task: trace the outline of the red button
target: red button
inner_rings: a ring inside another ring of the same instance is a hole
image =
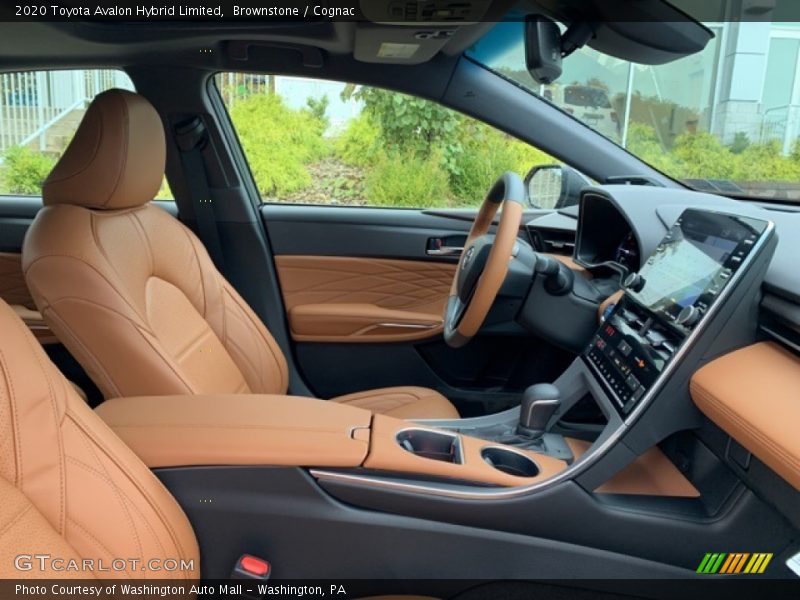
[[[262,577],[269,573],[270,567],[268,562],[250,555],[244,555],[239,562],[240,568],[244,571],[250,574]]]

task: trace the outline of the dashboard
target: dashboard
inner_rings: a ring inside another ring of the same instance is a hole
[[[654,389],[684,348],[725,300],[731,286],[771,238],[773,225],[768,221],[708,210],[686,209],[672,226],[640,270],[625,277],[626,293],[612,310],[582,356],[606,386],[622,416],[629,414],[641,399]]]
[[[575,247],[575,261],[586,268],[607,267],[624,274],[638,270],[641,265],[641,255],[637,238],[632,226],[623,213],[602,196],[586,194],[581,200]]]
[[[543,339],[571,350],[570,339],[583,339],[577,358],[553,384],[561,394],[560,415],[593,401],[605,422],[587,457],[573,465],[588,489],[596,489],[603,469],[616,472],[620,464],[657,446],[699,489],[700,519],[719,513],[720,481],[729,477],[728,492],[751,489],[799,527],[800,453],[796,432],[800,378],[800,278],[796,263],[800,252],[800,207],[760,205],[688,190],[631,185],[608,185],[583,189],[579,205],[541,215],[526,224],[530,236],[545,243],[545,253],[571,255],[575,283],[570,293],[555,297],[536,278],[523,308],[521,323]],[[636,508],[644,513],[662,508],[644,500]],[[671,502],[669,510],[694,511]],[[618,505],[626,508],[637,503],[627,498]],[[557,422],[571,432],[569,418]],[[584,305],[594,306],[593,313],[583,314]]]
[[[597,272],[599,266],[613,269],[607,274],[617,288],[624,277],[622,265],[628,272],[642,268],[642,262],[654,252],[663,237],[686,208],[704,208],[774,222],[778,244],[764,279],[761,318],[771,331],[788,338],[800,349],[800,279],[797,275],[796,261],[800,253],[800,207],[772,207],[689,190],[629,185],[608,185],[588,189],[579,205],[541,216],[526,224],[529,231],[546,230],[546,238],[555,235],[568,248],[575,247],[574,258],[576,262]]]
[[[634,271],[638,269],[641,263],[641,258],[638,243],[632,231],[629,231],[617,245],[614,254],[612,261],[630,271]]]
[[[699,428],[698,407],[712,422],[789,481],[796,481],[796,470],[787,470],[785,456],[778,461],[764,445],[784,448],[795,433],[780,425],[790,418],[794,405],[779,404],[787,397],[797,398],[797,388],[784,389],[800,375],[800,279],[796,265],[800,250],[800,207],[762,205],[689,190],[629,185],[609,185],[584,189],[579,205],[543,215],[527,223],[528,232],[557,237],[565,249],[574,243],[573,261],[589,272],[581,283],[583,297],[615,298],[603,303],[602,324],[595,324],[579,352],[580,367],[555,385],[569,389],[575,376],[587,382],[610,422],[617,418],[617,432],[611,439],[621,439],[640,452],[675,432]],[[750,408],[749,396],[738,391],[756,389],[767,384],[761,374],[771,363],[755,368],[725,357],[749,356],[759,352],[778,357],[787,370],[774,378],[776,389],[767,400],[775,405],[775,416],[761,428],[765,435],[754,443],[750,428],[742,427],[731,415]],[[538,322],[537,334],[564,342],[555,336],[578,321],[565,302],[556,308],[564,317],[554,318],[555,308]],[[695,374],[721,371],[719,364],[729,369],[724,378],[701,377]],[[731,466],[727,448],[715,447],[715,454]],[[701,434],[704,443],[714,446],[716,438]]]

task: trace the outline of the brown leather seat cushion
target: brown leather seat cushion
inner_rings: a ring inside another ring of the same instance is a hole
[[[111,90],[98,96],[91,104],[72,142],[45,182],[43,190],[44,206],[28,231],[23,250],[23,267],[30,291],[46,323],[90,375],[106,398],[121,396],[246,393],[286,394],[288,386],[287,363],[278,345],[258,317],[217,270],[197,236],[170,215],[151,203],[164,173],[165,149],[163,126],[154,108],[143,97],[121,90]],[[458,416],[453,406],[436,391],[412,388],[381,390],[337,400],[409,418],[446,418]]]
[[[41,577],[65,577],[71,573],[35,570],[23,572],[15,569],[14,558],[17,554],[44,554],[65,559],[89,559],[109,565],[114,558],[138,559],[143,562],[152,558],[193,560],[196,573],[181,571],[150,573],[161,578],[190,578],[196,576],[200,568],[198,547],[192,528],[180,507],[155,476],[85,403],[50,361],[24,324],[4,302],[0,300],[0,533],[0,578]],[[142,572],[112,571],[101,573],[102,577],[143,577]],[[76,572],[79,577],[91,577],[93,573]]]

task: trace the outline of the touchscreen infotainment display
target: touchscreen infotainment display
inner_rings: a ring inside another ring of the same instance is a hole
[[[725,285],[766,227],[767,222],[743,217],[689,209],[684,212],[640,271],[642,286],[638,291],[628,290],[633,299],[642,305],[674,322],[685,308],[692,307],[703,312]]]
[[[766,221],[708,211],[686,209],[674,224],[638,273],[630,273],[625,280],[626,292],[614,306],[584,352],[583,357],[588,366],[605,384],[621,415],[627,416],[659,381],[690,336],[712,313],[713,307],[722,301],[728,287],[736,281],[739,270],[749,268],[753,256],[763,249],[771,224]]]

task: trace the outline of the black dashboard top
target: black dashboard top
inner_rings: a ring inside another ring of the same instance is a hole
[[[678,189],[628,185],[608,185],[585,189],[583,195],[592,194],[605,200],[606,207],[601,211],[608,214],[616,210],[617,216],[611,219],[621,219],[628,224],[637,242],[639,255],[645,257],[652,254],[665,234],[687,208],[709,209],[774,222],[779,242],[764,281],[765,291],[776,297],[774,302],[769,296],[763,304],[773,306],[780,305],[791,318],[800,318],[800,278],[796,264],[800,253],[800,211],[789,207],[774,208],[756,203],[740,201],[717,195]],[[607,229],[603,219],[586,219],[585,227],[581,227],[582,217],[577,207],[543,216],[528,224],[532,227],[545,227],[576,232],[576,257],[578,261],[577,248],[583,245],[583,235],[590,231],[588,248],[601,243],[606,249],[620,243],[615,228]],[[596,239],[608,232],[614,233],[601,242]],[[794,323],[800,330],[800,319]]]

